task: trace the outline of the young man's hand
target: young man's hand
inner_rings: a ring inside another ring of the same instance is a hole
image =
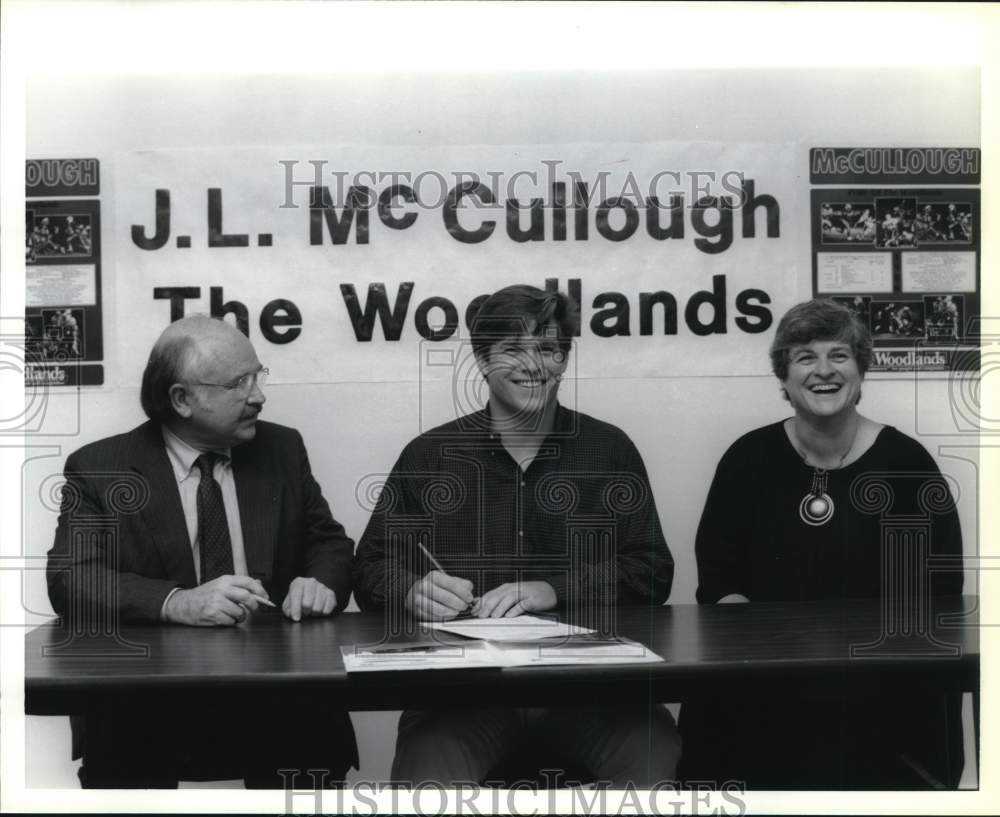
[[[450,620],[468,609],[473,600],[473,586],[471,581],[452,576],[434,569],[412,585],[406,597],[405,604],[408,610],[420,620]]]
[[[528,581],[503,584],[484,594],[473,608],[472,613],[480,618],[495,617],[513,617],[529,612],[550,610],[557,605],[556,593],[550,584],[544,581]]]

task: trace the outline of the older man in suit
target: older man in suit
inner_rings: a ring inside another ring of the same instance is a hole
[[[274,598],[285,617],[297,622],[305,617],[329,615],[346,607],[350,596],[353,543],[333,517],[312,474],[301,436],[296,430],[257,420],[266,398],[261,390],[266,374],[249,340],[227,322],[194,315],[171,324],[154,344],[143,378],[140,401],[150,420],[129,432],[87,445],[67,458],[66,486],[54,544],[48,555],[48,588],[53,607],[62,617],[197,626],[236,626]],[[74,722],[74,757],[82,753],[81,783],[86,787],[175,787],[179,778],[243,777],[248,787],[282,787],[281,769],[324,769],[329,782],[340,780],[358,759],[350,717],[321,695],[296,695],[294,700],[175,697],[154,708],[135,709],[125,698],[94,706]],[[139,487],[139,507],[115,508],[114,492],[102,490],[110,478],[124,474]],[[79,535],[79,519],[115,518],[116,524],[109,536]]]

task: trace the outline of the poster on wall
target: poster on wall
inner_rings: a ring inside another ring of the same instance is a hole
[[[810,155],[812,183],[850,185],[812,188],[811,207],[814,294],[833,298],[850,307],[872,332],[874,344],[872,371],[940,371],[971,370],[979,368],[980,268],[980,195],[979,184],[979,150],[954,148],[814,148]]]
[[[77,199],[72,196],[96,196],[99,192],[99,167],[96,159],[27,160],[26,168],[25,247],[25,350],[26,356],[25,379],[27,385],[78,386],[102,385],[104,381],[101,281],[100,202],[96,199]]]
[[[167,322],[194,311],[222,316],[246,330],[276,382],[328,382],[433,379],[438,371],[425,362],[461,355],[476,308],[487,294],[511,283],[526,283],[567,293],[581,307],[574,360],[580,377],[617,376],[624,358],[634,376],[766,374],[768,329],[799,294],[794,242],[798,210],[793,151],[786,145],[684,143],[449,146],[441,149],[343,146],[135,152],[116,157],[116,263],[121,301],[133,308],[135,332],[118,351],[124,383],[142,371],[142,356]]]

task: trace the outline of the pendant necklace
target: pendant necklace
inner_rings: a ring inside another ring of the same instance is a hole
[[[810,490],[803,498],[799,506],[799,516],[805,524],[816,527],[821,526],[830,520],[834,514],[834,503],[827,490],[828,473],[830,469],[813,466],[812,486]],[[856,420],[854,431],[849,445],[841,457],[836,468],[840,469],[854,445],[857,436],[860,420]],[[804,454],[796,444],[795,449],[806,465],[811,465]],[[793,435],[795,426],[793,420]]]

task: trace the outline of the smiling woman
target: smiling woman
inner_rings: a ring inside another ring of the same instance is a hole
[[[828,469],[840,469],[864,455],[874,444],[884,426],[858,414],[856,407],[861,398],[861,385],[871,359],[872,342],[869,332],[846,307],[829,300],[817,299],[792,308],[781,321],[771,348],[772,369],[782,384],[782,393],[796,412],[783,425],[789,442],[806,465],[813,468],[812,486],[799,505],[801,521],[813,526],[824,524],[833,516],[834,504],[827,490]]]
[[[719,463],[696,535],[700,603],[827,599],[856,597],[883,598],[895,610],[927,609],[928,595],[961,592],[961,533],[951,494],[932,458],[920,444],[895,429],[862,416],[856,409],[871,355],[871,336],[846,307],[820,298],[794,307],[780,321],[771,350],[772,367],[795,414],[791,418],[747,433],[732,445]],[[684,745],[682,775],[689,780],[741,780],[756,789],[905,789],[957,785],[963,762],[958,696],[915,694],[894,689],[882,698],[859,700],[848,692],[790,699],[761,693],[728,696],[724,701],[685,700],[680,723]],[[895,538],[883,534],[887,525],[905,517],[912,528]],[[875,508],[864,486],[873,486],[886,501]],[[953,570],[929,570],[930,556],[943,568],[953,559]]]

